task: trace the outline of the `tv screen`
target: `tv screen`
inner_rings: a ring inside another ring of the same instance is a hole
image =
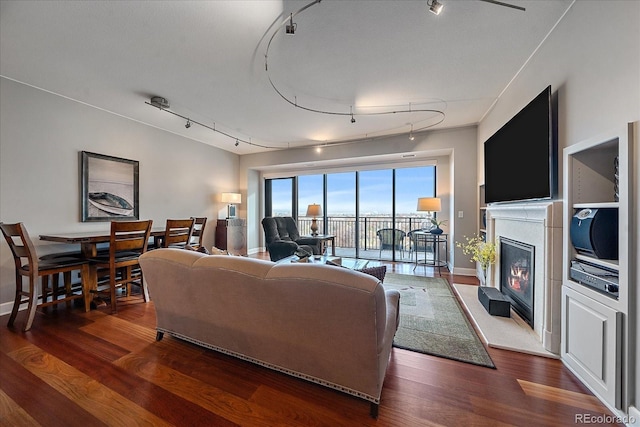
[[[554,135],[551,95],[551,86],[549,86],[536,97],[484,143],[485,203],[509,202],[553,198],[557,193],[557,146]]]

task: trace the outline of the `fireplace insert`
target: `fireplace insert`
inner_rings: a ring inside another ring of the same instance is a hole
[[[529,244],[501,237],[500,242],[500,290],[510,301],[513,309],[521,316],[523,320],[533,328],[534,316],[534,257],[535,247]]]

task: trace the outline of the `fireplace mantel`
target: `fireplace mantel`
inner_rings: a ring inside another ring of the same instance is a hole
[[[497,243],[499,238],[503,237],[529,244],[535,246],[534,313],[534,330],[546,350],[556,354],[560,354],[561,322],[562,256],[562,201],[549,201],[545,202],[522,203],[503,205],[492,205],[487,207],[487,240]],[[500,257],[499,244],[495,266],[489,270],[487,285],[499,288],[500,278]]]

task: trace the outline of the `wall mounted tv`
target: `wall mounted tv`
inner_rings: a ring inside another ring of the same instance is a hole
[[[550,85],[536,97],[484,143],[485,203],[511,202],[531,200],[552,199],[557,195],[557,176],[558,162],[557,145]]]

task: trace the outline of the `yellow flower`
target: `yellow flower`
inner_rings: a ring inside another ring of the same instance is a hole
[[[456,247],[461,248],[464,254],[471,256],[471,260],[479,263],[484,271],[487,267],[495,262],[496,252],[496,247],[495,243],[485,241],[482,237],[478,236],[469,237],[465,236],[466,243],[456,242]]]

